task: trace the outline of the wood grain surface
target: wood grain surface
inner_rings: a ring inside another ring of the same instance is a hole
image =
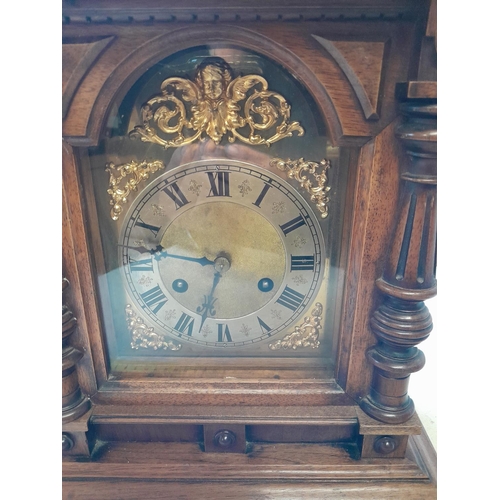
[[[393,123],[372,141],[362,148],[358,163],[353,212],[354,218],[351,224],[349,255],[346,271],[347,280],[344,301],[340,345],[338,357],[339,381],[349,395],[355,399],[365,393],[369,386],[371,375],[368,370],[361,368],[366,366],[365,351],[374,341],[369,328],[370,312],[379,299],[372,284],[382,272],[384,259],[387,249],[387,240],[391,233],[393,222],[392,218],[397,202],[399,171],[398,159],[403,152],[393,139],[397,123]]]
[[[344,449],[325,445],[255,445],[253,451],[247,455],[204,453],[195,445],[174,443],[112,443],[99,446],[99,463],[66,459],[63,464],[63,499],[94,499],[171,498],[214,498],[249,499],[280,498],[313,499],[320,498],[423,500],[436,498],[435,467],[435,454],[428,447],[426,436],[411,438],[407,457],[403,459],[352,459]]]

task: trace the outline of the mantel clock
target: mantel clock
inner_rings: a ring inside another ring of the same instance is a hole
[[[433,5],[423,2],[318,2],[304,8],[301,4],[216,2],[212,5],[145,2],[142,7],[118,2],[69,2],[63,9],[63,474],[65,494],[93,498],[129,498],[158,493],[168,485],[173,495],[220,497],[230,480],[238,497],[310,498],[312,487],[322,498],[336,490],[346,498],[371,498],[378,487],[389,484],[384,498],[402,498],[411,489],[420,498],[435,498],[434,462],[408,390],[409,375],[423,367],[424,357],[416,346],[429,335],[433,322],[423,300],[434,296],[436,151]]]

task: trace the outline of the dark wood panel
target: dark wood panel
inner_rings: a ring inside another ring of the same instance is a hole
[[[91,430],[97,438],[102,441],[115,441],[154,442],[201,442],[203,439],[203,429],[201,425],[187,425],[143,424],[139,425],[121,424],[93,424]]]
[[[357,422],[350,425],[348,424],[334,426],[326,425],[304,425],[300,426],[294,425],[252,425],[247,427],[247,438],[249,442],[264,443],[329,443],[350,442],[354,443],[357,435]]]

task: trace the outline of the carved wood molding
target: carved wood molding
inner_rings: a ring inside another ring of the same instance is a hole
[[[103,2],[88,0],[80,5],[73,0],[67,0],[63,3],[62,16],[63,23],[107,24],[112,23],[126,24],[137,23],[141,24],[187,22],[248,22],[271,21],[287,22],[329,20],[390,20],[412,18],[426,6],[409,0],[397,0],[380,5],[375,5],[368,0],[337,2],[333,5],[330,0],[317,0],[308,4],[298,0],[291,0],[287,2],[256,0],[250,3],[244,0],[231,2],[210,2],[210,4],[196,0],[186,1],[182,3],[166,0],[160,4],[154,0],[145,0],[138,5],[131,2],[108,0],[103,7]]]

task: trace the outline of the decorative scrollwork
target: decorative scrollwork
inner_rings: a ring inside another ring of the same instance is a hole
[[[323,219],[328,216],[328,205],[329,199],[326,194],[331,190],[326,184],[328,180],[327,175],[327,171],[331,166],[329,160],[323,159],[319,162],[305,161],[302,157],[297,160],[275,158],[270,161],[270,166],[278,169],[287,173],[288,178],[294,179],[298,181],[300,185],[310,196],[311,201],[315,204]],[[310,177],[312,177],[316,185],[314,185]]]
[[[318,348],[320,344],[319,338],[319,330],[322,328],[321,323],[323,307],[321,303],[317,302],[312,312],[310,317],[305,317],[303,323],[295,328],[293,332],[288,334],[282,339],[270,343],[268,347],[272,350],[286,349],[291,348],[295,350],[300,347],[309,347],[313,349]]]
[[[159,349],[176,351],[181,349],[182,345],[168,340],[164,340],[162,336],[154,332],[154,328],[146,326],[143,321],[133,310],[131,305],[127,304],[125,309],[127,324],[129,331],[132,335],[132,340],[131,345],[132,349],[147,348],[151,348],[155,350]]]
[[[268,89],[268,82],[260,75],[249,75],[233,78],[231,67],[221,58],[210,58],[199,65],[196,70],[194,81],[176,77],[165,79],[161,85],[161,94],[155,95],[141,107],[142,125],[136,126],[129,135],[142,141],[158,144],[165,148],[184,146],[200,139],[204,140],[208,135],[217,145],[227,133],[228,141],[232,143],[237,139],[249,145],[269,145],[286,137],[291,137],[295,131],[299,137],[305,133],[299,122],[290,122],[290,106],[283,96]]]
[[[117,166],[112,163],[106,164],[106,172],[109,173],[109,188],[106,192],[111,195],[110,205],[112,205],[111,216],[112,220],[118,220],[119,216],[123,210],[123,206],[128,202],[128,197],[131,192],[137,190],[138,184],[147,179],[153,173],[165,167],[164,162],[157,160],[149,162],[145,160],[141,162],[132,161],[132,162]]]

